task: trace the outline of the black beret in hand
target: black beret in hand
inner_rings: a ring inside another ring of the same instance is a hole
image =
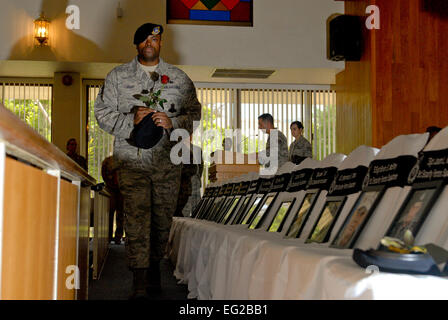
[[[150,113],[141,120],[134,128],[132,135],[132,139],[136,147],[143,149],[149,149],[155,146],[159,142],[163,135],[163,128],[156,126],[152,118],[153,113]]]

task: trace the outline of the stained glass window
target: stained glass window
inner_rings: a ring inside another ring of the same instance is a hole
[[[167,23],[190,24],[210,24],[227,25],[252,26],[253,24],[252,10],[253,0],[167,0]]]

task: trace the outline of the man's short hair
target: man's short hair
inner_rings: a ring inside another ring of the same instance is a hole
[[[302,129],[304,128],[302,123],[299,121],[295,121],[291,123],[290,128],[294,125],[297,125],[298,129]]]
[[[272,125],[274,124],[274,120],[272,115],[268,113],[266,113],[261,115],[257,118],[260,119],[262,119],[262,121],[266,121],[272,124]]]

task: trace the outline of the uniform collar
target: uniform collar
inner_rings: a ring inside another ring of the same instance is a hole
[[[150,76],[141,68],[139,66],[138,56],[136,56],[133,60],[131,64],[133,73],[137,75],[135,76],[140,80],[145,81],[143,82],[151,81]],[[159,73],[159,75],[165,75],[167,71],[167,64],[163,59],[159,57],[159,63],[156,69],[155,68],[155,72]]]

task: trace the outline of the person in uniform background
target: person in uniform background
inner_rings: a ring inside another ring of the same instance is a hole
[[[222,144],[223,150],[226,151],[232,151],[233,142],[232,138],[224,138]]]
[[[118,170],[119,168],[113,158],[113,156],[109,156],[103,160],[102,165],[101,171],[103,179],[105,183],[107,190],[111,195],[110,201],[109,216],[109,242],[112,241],[113,232],[113,228],[114,214],[116,213],[115,217],[116,223],[116,227],[114,239],[115,244],[121,244],[121,240],[123,235],[123,199],[118,186]]]
[[[266,148],[265,152],[267,157],[271,157],[270,156],[271,149],[278,153],[278,169],[284,164],[288,161],[288,152],[287,139],[283,133],[279,130],[274,127],[274,122],[273,118],[271,114],[263,114],[258,117],[258,124],[260,130],[266,130],[266,132],[269,136],[266,144]],[[277,146],[271,144],[270,138],[271,130],[277,130],[278,134],[277,141]]]
[[[133,273],[133,289],[130,298],[147,298],[145,292],[161,291],[160,274],[160,262],[164,256],[173,216],[176,208],[181,176],[181,166],[173,164],[170,158],[170,150],[177,142],[170,142],[170,133],[177,128],[186,129],[191,135],[193,128],[193,121],[199,121],[201,116],[201,106],[197,98],[195,86],[189,77],[181,70],[159,58],[162,42],[163,26],[146,22],[136,30],[133,42],[137,50],[137,56],[130,62],[116,67],[108,74],[95,102],[95,116],[102,129],[115,136],[114,147],[114,158],[119,162],[119,188],[124,200],[124,227],[126,235],[125,241],[128,264]],[[134,127],[150,114],[155,125],[164,129],[162,138],[151,149],[138,149],[132,141]],[[159,98],[168,100],[161,105],[157,104],[153,109],[144,106],[136,95],[141,94],[156,93],[160,90]]]
[[[297,165],[301,163],[305,158],[312,158],[312,147],[310,143],[307,139],[303,137],[303,133],[304,127],[300,121],[293,121],[290,126],[291,133],[295,140],[291,144],[289,148],[289,161]]]
[[[77,153],[77,142],[75,138],[72,138],[67,141],[66,147],[67,151],[67,155],[72,159],[85,170],[87,171],[87,162],[85,158]]]
[[[175,210],[174,216],[180,217],[185,216],[189,217],[196,204],[200,201],[201,195],[200,196],[201,181],[203,169],[202,152],[201,148],[192,144],[192,136],[190,136],[190,142],[189,146],[190,154],[190,164],[182,164],[181,181],[176,211]],[[198,164],[194,163],[194,153],[201,163]]]

